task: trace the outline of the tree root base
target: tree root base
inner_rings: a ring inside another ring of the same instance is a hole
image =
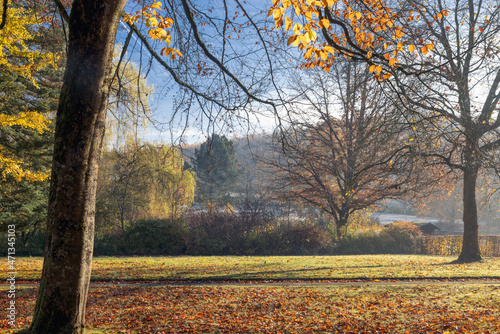
[[[460,264],[469,263],[478,262],[482,261],[482,258],[480,254],[465,254],[467,255],[461,254],[458,259],[451,262],[451,264]]]

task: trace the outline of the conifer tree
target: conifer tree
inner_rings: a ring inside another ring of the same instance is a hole
[[[200,201],[213,203],[220,202],[218,203],[228,202],[230,197],[230,193],[235,190],[237,181],[240,173],[232,142],[222,135],[213,134],[199,148],[195,150],[194,169],[196,173],[198,189],[198,196]]]

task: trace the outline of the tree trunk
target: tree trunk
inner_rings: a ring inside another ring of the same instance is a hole
[[[98,166],[105,127],[105,120],[109,88],[112,55],[117,28],[126,0],[77,0],[73,2],[69,24],[68,59],[62,87],[56,121],[54,152],[48,210],[47,239],[41,282],[33,320],[29,330],[33,334],[84,333],[85,308],[90,277],[93,251],[95,200]]]
[[[345,230],[343,232],[344,227],[348,225],[349,221],[349,209],[343,205],[341,209],[338,213],[338,219],[336,219],[337,234],[336,239],[341,239],[344,235]]]
[[[464,173],[463,196],[463,209],[464,207],[463,215],[464,229],[462,249],[459,258],[454,262],[463,263],[479,261],[481,260],[481,256],[479,247],[478,226],[477,206],[476,199],[476,184],[478,172],[476,168],[466,168]]]

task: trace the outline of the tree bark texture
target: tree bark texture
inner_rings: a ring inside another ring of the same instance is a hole
[[[69,23],[69,35],[67,64],[56,119],[55,142],[48,209],[47,238],[41,283],[33,319],[29,331],[36,334],[84,333],[85,306],[90,279],[93,250],[95,202],[98,167],[105,128],[105,121],[109,89],[112,56],[117,29],[126,0],[77,0],[73,2]]]
[[[461,263],[480,261],[481,257],[479,245],[478,226],[478,220],[476,196],[476,185],[478,172],[476,168],[466,168],[464,174],[463,197],[463,216],[464,228],[463,241],[461,253],[456,261],[456,262]]]

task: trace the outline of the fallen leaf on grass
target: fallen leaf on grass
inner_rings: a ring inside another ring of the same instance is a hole
[[[496,284],[480,285],[464,283],[445,283],[422,286],[404,286],[395,284],[390,286],[366,286],[354,288],[343,286],[304,287],[291,285],[278,287],[228,286],[160,286],[155,287],[133,286],[95,286],[90,289],[86,318],[88,329],[110,333],[321,333],[337,331],[343,333],[415,333],[496,333],[500,332],[500,290]],[[17,320],[19,326],[28,326],[35,301],[36,288],[29,288],[18,294],[16,304],[20,306]],[[0,322],[0,329],[10,329],[4,318]],[[470,291],[475,291],[468,301],[462,297]],[[6,294],[1,294],[0,302],[5,305],[7,298]]]

